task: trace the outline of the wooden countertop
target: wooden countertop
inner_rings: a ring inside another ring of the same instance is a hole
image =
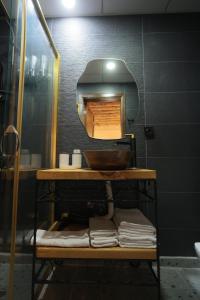
[[[151,248],[152,249],[138,248],[123,248],[119,247],[105,248],[69,248],[49,247],[36,247],[36,254],[37,258],[66,258],[73,259],[71,258],[88,259],[138,259],[155,260],[157,253],[157,249]]]
[[[113,170],[109,171],[105,170],[78,169],[65,169],[67,170],[61,169],[54,169],[38,170],[36,176],[38,180],[149,180],[156,179],[156,171],[154,170],[134,168],[129,168],[131,169],[121,170]]]

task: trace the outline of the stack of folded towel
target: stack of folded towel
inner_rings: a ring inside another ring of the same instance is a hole
[[[117,230],[117,229],[114,223],[110,220],[108,220],[102,217],[94,217],[89,219],[90,237],[91,246],[94,247],[98,248],[103,247],[113,247],[118,245]]]
[[[88,229],[79,230],[71,231],[73,230],[63,231],[52,231],[40,230],[41,229],[37,230],[36,239],[36,245],[40,246],[61,247],[89,247],[90,243],[89,242],[89,238]],[[33,246],[33,238],[32,236],[31,243]]]
[[[123,247],[127,247],[146,248],[156,248],[156,232],[155,228],[152,224],[143,214],[140,210],[136,209],[123,209],[115,208],[114,221],[118,229],[119,246]]]

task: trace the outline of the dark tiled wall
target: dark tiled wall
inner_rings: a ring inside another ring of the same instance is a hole
[[[61,54],[62,61],[61,68],[61,81],[58,126],[58,153],[64,151],[71,151],[75,148],[87,149],[96,148],[109,148],[114,146],[114,142],[91,141],[87,136],[79,121],[76,109],[76,84],[88,61],[97,58],[120,58],[125,60],[138,82],[140,97],[140,112],[134,126],[130,126],[127,130],[136,132],[138,141],[137,148],[139,166],[158,169],[159,207],[159,215],[161,235],[161,255],[193,255],[193,242],[200,239],[200,178],[199,174],[200,160],[200,144],[199,140],[200,118],[200,14],[188,15],[152,15],[140,16],[64,19],[57,19],[49,20],[49,25],[56,45]],[[154,126],[155,132],[155,139],[146,141],[142,130],[145,124]]]

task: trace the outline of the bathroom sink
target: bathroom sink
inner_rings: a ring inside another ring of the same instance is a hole
[[[131,156],[131,152],[127,150],[87,150],[83,152],[84,156],[88,165],[91,169],[98,170],[119,170],[126,169],[128,166]]]

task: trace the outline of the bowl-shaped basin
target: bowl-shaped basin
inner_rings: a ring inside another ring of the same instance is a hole
[[[119,170],[126,169],[128,166],[131,156],[131,152],[127,150],[88,150],[83,152],[85,158],[89,168],[96,170]]]

